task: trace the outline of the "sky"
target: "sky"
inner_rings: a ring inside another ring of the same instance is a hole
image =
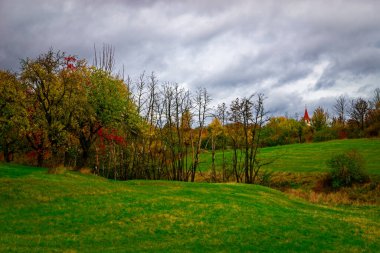
[[[370,98],[376,88],[380,88],[380,0],[313,0],[278,0],[257,1],[253,0],[191,0],[174,1],[166,0],[94,1],[54,0],[0,0],[0,68],[19,72],[21,59],[36,57],[52,48],[87,59],[90,64],[93,60],[95,46],[100,49],[103,44],[113,45],[115,51],[116,69],[121,70],[124,65],[125,73],[136,80],[143,71],[154,72],[161,82],[174,82],[194,92],[198,87],[206,87],[212,98],[212,106],[225,102],[228,106],[235,97],[246,97],[255,93],[263,93],[266,98],[264,105],[270,115],[302,115],[306,105],[310,114],[316,107],[321,106],[333,114],[333,105],[338,96]]]

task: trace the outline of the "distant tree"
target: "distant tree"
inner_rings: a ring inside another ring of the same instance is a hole
[[[319,131],[327,127],[328,119],[328,113],[321,107],[319,107],[314,110],[313,115],[311,119],[311,126],[317,131]]]
[[[288,144],[295,143],[299,142],[300,144],[304,139],[304,133],[306,130],[306,125],[304,121],[298,121],[294,119],[290,118],[280,117],[271,117],[268,122],[263,128],[263,141],[264,145],[268,146],[283,145]]]
[[[115,52],[115,48],[111,45],[107,44],[103,44],[102,50],[100,51],[97,50],[95,44],[94,47],[94,60],[93,64],[96,68],[104,71],[110,74],[114,71],[115,61],[115,55],[114,57]]]
[[[365,119],[369,109],[369,105],[367,101],[362,98],[358,98],[351,101],[350,114],[351,119],[356,123],[361,131],[364,131],[365,125]]]
[[[373,93],[373,96],[370,102],[371,108],[373,109],[377,108],[377,107],[380,102],[380,88],[376,88]]]
[[[337,98],[333,108],[334,108],[334,110],[337,115],[337,121],[344,126],[345,122],[345,114],[347,110],[348,105],[347,100],[345,96],[342,95]]]
[[[368,111],[366,118],[366,131],[367,135],[372,136],[380,136],[380,90],[378,87],[374,92],[374,97],[371,102],[372,106],[371,107]]]

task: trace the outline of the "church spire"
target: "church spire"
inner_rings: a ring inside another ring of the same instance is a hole
[[[305,104],[305,110],[303,119],[306,124],[310,126],[310,120],[311,122],[307,109]]]

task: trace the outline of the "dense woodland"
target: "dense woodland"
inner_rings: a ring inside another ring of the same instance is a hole
[[[346,138],[377,137],[380,133],[380,89],[376,89],[370,99],[338,97],[331,114],[322,107],[318,107],[312,114],[310,125],[305,123],[303,117],[270,117],[265,108],[265,95],[260,93],[219,104],[216,109],[210,107],[211,97],[206,88],[200,88],[195,91],[186,90],[176,83],[160,82],[154,74],[142,73],[136,80],[114,73],[113,47],[104,47],[102,52],[95,52],[95,61],[91,65],[84,59],[51,50],[34,59],[22,60],[19,74],[0,69],[0,143],[1,159],[8,163],[12,161],[33,165],[51,167],[63,166],[77,169],[90,168],[93,173],[109,178],[122,180],[135,179],[164,179],[184,181],[195,181],[199,169],[202,153],[206,151],[212,153],[213,161],[209,173],[210,181],[230,181],[254,183],[261,168],[271,161],[261,161],[257,156],[261,147]],[[216,168],[215,151],[222,153],[222,159]],[[234,151],[231,159],[225,158],[224,153],[227,149]]]

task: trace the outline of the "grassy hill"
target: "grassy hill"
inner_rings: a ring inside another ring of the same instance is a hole
[[[116,182],[93,176],[69,172],[57,175],[47,174],[45,169],[14,165],[0,164],[0,252],[53,252],[103,252],[107,251],[120,252],[200,252],[213,251],[224,252],[259,251],[280,252],[288,251],[311,252],[378,252],[380,248],[380,206],[353,206],[330,207],[311,204],[305,201],[293,198],[275,190],[256,185],[189,183],[158,181],[138,181]]]
[[[324,172],[328,170],[326,162],[333,154],[342,152],[351,149],[355,149],[362,154],[366,163],[366,167],[369,173],[380,175],[380,139],[349,139],[345,140],[335,140],[326,142],[297,144],[262,148],[258,157],[267,161],[272,160],[274,162],[262,168],[266,170],[285,172]],[[202,153],[201,159],[200,170],[205,171],[211,168],[211,152]],[[222,158],[222,154],[219,150],[216,154],[216,160],[217,166],[221,164]],[[231,163],[232,151],[228,150],[225,154],[227,161]]]

